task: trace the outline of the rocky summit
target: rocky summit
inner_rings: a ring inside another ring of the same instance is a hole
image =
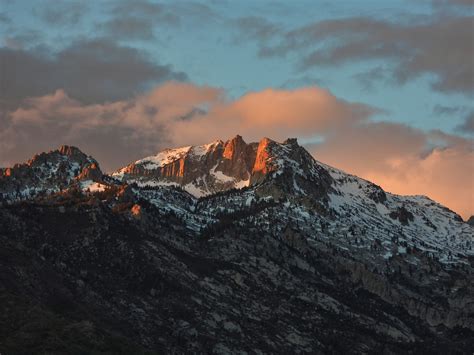
[[[474,228],[456,213],[425,196],[400,196],[384,191],[381,187],[315,160],[294,138],[279,143],[265,137],[257,143],[247,143],[239,135],[230,140],[166,150],[128,165],[109,175],[103,173],[95,159],[70,146],[34,156],[30,161],[0,170],[0,353],[5,354],[275,354],[421,354],[472,354],[474,347]]]

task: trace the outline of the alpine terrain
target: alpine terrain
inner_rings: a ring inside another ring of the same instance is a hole
[[[401,196],[389,193],[375,184],[319,162],[292,138],[280,143],[264,137],[259,143],[247,143],[239,135],[230,140],[166,150],[132,163],[108,175],[102,172],[97,161],[74,147],[67,146],[34,156],[30,161],[0,170],[0,354],[181,354],[188,353],[209,354],[335,354],[472,354],[474,347],[474,226],[452,211],[425,196]]]

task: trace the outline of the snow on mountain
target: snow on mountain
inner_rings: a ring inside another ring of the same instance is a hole
[[[167,149],[154,156],[141,159],[115,172],[111,175],[118,180],[130,183],[135,183],[140,186],[180,186],[195,196],[200,197],[217,192],[248,185],[251,166],[244,160],[252,160],[255,154],[253,145],[247,145],[239,135],[232,139],[225,142],[218,140],[208,144],[197,146],[190,146],[173,149]]]
[[[181,176],[148,175],[137,173],[124,176],[123,180],[153,186],[171,184],[179,186],[194,196],[191,209],[178,208],[177,213],[186,221],[190,221],[190,229],[207,229],[226,215],[245,214],[241,222],[261,225],[271,231],[276,229],[282,232],[290,225],[298,225],[298,229],[306,234],[307,240],[333,240],[341,248],[381,262],[387,258],[417,250],[432,257],[436,257],[445,263],[467,263],[466,258],[474,253],[473,228],[462,220],[460,216],[441,205],[424,196],[400,196],[386,192],[375,184],[324,164],[317,161],[292,138],[280,143],[264,138],[258,143],[247,144],[238,137],[233,142],[234,146],[241,144],[240,152],[248,154],[239,157],[240,168],[244,167],[248,178],[240,180],[231,172],[242,172],[234,166],[234,170],[222,169],[228,160],[236,159],[234,154],[222,155],[222,149],[232,143],[218,141],[205,146],[186,148],[186,153],[180,156],[183,162]],[[200,152],[201,161],[200,169],[193,169],[194,159],[188,154],[195,150]],[[169,202],[151,198],[157,206],[169,208]],[[233,188],[243,189],[213,196],[214,192],[224,192]],[[186,179],[189,168],[194,175],[194,180]],[[258,205],[268,207],[254,212]],[[218,153],[211,159],[210,151]]]
[[[181,158],[188,153],[192,146],[188,146],[176,149],[168,149],[164,151],[157,154],[157,155],[138,160],[135,164],[143,164],[144,168],[150,170],[165,166]]]
[[[80,151],[78,148],[70,146],[62,146],[58,149],[47,153],[43,153],[36,155],[26,163],[21,164],[17,164],[10,168],[0,169],[0,196],[5,200],[10,201],[25,199],[34,197],[40,194],[47,194],[60,191],[85,180],[93,182],[98,182],[102,181],[102,173],[96,160]]]
[[[318,162],[293,138],[281,143],[265,138],[257,143],[245,143],[239,135],[225,142],[219,140],[205,145],[168,149],[153,156],[141,159],[121,169],[103,180],[97,162],[75,148],[67,147],[37,156],[27,163],[3,170],[0,179],[0,192],[11,200],[34,197],[42,192],[55,192],[80,182],[80,189],[92,193],[104,191],[117,180],[130,185],[136,198],[148,201],[165,213],[172,213],[182,220],[186,228],[194,232],[213,227],[229,216],[235,216],[235,223],[258,224],[270,232],[282,232],[295,224],[307,240],[331,240],[344,249],[381,260],[416,249],[445,263],[467,263],[466,258],[474,253],[473,228],[452,211],[425,196],[401,196],[389,193],[373,183]]]
[[[239,135],[225,142],[219,140],[205,145],[170,149],[132,163],[110,176],[102,175],[96,161],[71,146],[36,156],[27,163],[0,170],[0,224],[2,248],[12,256],[5,260],[19,260],[7,280],[25,280],[16,290],[36,290],[33,305],[43,298],[43,287],[49,288],[51,271],[57,269],[64,286],[53,288],[53,293],[71,286],[71,301],[81,299],[103,313],[101,319],[112,314],[139,329],[139,335],[147,334],[146,345],[156,340],[156,334],[171,334],[174,352],[176,336],[193,341],[192,352],[197,340],[208,344],[208,338],[197,334],[215,334],[222,329],[221,340],[235,335],[235,341],[253,339],[256,350],[268,339],[267,353],[277,352],[294,339],[284,353],[303,352],[367,352],[369,341],[375,351],[397,349],[394,353],[404,353],[416,343],[415,353],[425,351],[428,343],[435,352],[449,353],[454,343],[462,350],[471,349],[474,311],[473,293],[474,228],[454,212],[425,196],[401,196],[384,191],[380,186],[317,161],[292,138],[281,143],[265,138],[256,143],[246,143]],[[37,258],[27,279],[18,277],[18,270],[25,270],[24,249],[31,248],[29,259]],[[48,272],[38,274],[36,268],[40,259]],[[345,351],[338,347],[341,335],[347,338]],[[268,324],[277,325],[281,335],[275,339],[275,329]],[[172,324],[171,328],[163,332],[162,324]],[[192,333],[182,333],[193,323]],[[15,203],[30,198],[34,203]],[[245,313],[238,308],[246,304]]]

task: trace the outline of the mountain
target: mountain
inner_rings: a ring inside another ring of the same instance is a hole
[[[30,198],[42,194],[57,192],[63,189],[82,183],[82,187],[88,184],[99,183],[102,179],[102,173],[96,160],[80,151],[77,147],[63,145],[59,149],[45,153],[37,154],[27,162],[22,164],[17,164],[10,168],[0,169],[0,197],[7,200],[14,200]]]
[[[114,178],[129,183],[135,183],[141,186],[166,186],[173,185],[180,186],[196,197],[200,197],[221,191],[255,185],[261,182],[271,173],[287,173],[291,168],[303,169],[307,167],[311,168],[297,173],[306,177],[316,172],[310,169],[319,169],[311,164],[312,158],[294,139],[289,139],[283,143],[279,144],[267,138],[263,138],[260,142],[247,144],[238,134],[237,136],[225,142],[220,140],[201,146],[188,146],[175,149],[167,149],[155,155],[137,161],[123,168],[112,174]]]
[[[167,149],[155,155],[137,161],[115,172],[112,176],[122,181],[134,182],[142,186],[156,186],[179,185],[197,197],[220,191],[247,186],[249,185],[250,179],[258,148],[257,144],[246,144],[240,135],[224,143],[220,140],[201,146],[190,146],[173,149]]]
[[[279,143],[265,137],[258,143],[247,143],[239,135],[227,141],[167,150],[133,163],[108,176],[102,174],[97,161],[71,146],[40,155],[9,170],[3,169],[0,178],[0,264],[2,271],[0,278],[0,348],[7,353],[218,353],[470,353],[474,345],[474,251],[473,228],[452,211],[425,196],[401,196],[388,193],[375,184],[316,161],[294,138]]]

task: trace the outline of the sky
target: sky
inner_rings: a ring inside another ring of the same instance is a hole
[[[194,1],[116,0],[112,1],[0,0],[0,166],[9,166],[26,160],[38,152],[51,150],[62,144],[73,144],[95,157],[105,171],[112,171],[133,161],[168,147],[204,143],[241,134],[249,142],[266,136],[280,141],[295,136],[318,160],[370,180],[395,193],[428,195],[467,218],[474,213],[474,0],[375,0],[305,1],[224,0]]]

